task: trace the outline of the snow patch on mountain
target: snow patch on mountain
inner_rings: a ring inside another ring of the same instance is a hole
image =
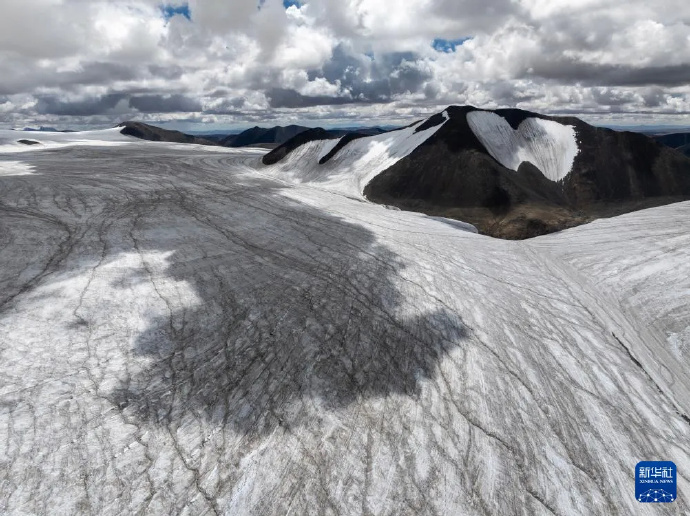
[[[341,139],[333,139],[331,140],[326,140],[326,142],[321,148],[318,157],[319,162],[324,158],[337,146]]]
[[[326,163],[319,164],[320,160],[336,147],[340,140],[323,140],[308,142],[291,152],[279,163],[264,167],[261,172],[275,177],[297,183],[308,183],[353,197],[362,198],[364,189],[373,178],[413,152],[418,147],[433,135],[450,119],[444,111],[445,121],[439,125],[417,132],[417,128],[424,122],[418,123],[404,129],[357,139],[350,142]]]
[[[574,127],[556,122],[537,118],[526,118],[515,131],[503,117],[495,113],[483,111],[474,111],[467,114],[467,121],[474,134],[486,148],[490,155],[505,167],[517,171],[522,162],[530,162],[539,169],[546,178],[554,182],[563,179],[571,172],[574,161],[579,151]]]

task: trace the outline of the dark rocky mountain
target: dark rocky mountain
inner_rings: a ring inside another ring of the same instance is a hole
[[[150,141],[158,141],[176,143],[183,143],[207,145],[218,145],[214,142],[200,137],[190,135],[177,131],[163,129],[140,122],[129,121],[121,124],[117,127],[122,127],[121,133],[123,134]]]
[[[330,153],[322,159],[324,163],[350,142],[357,139],[383,133],[388,131],[377,128],[372,128],[358,129],[351,131],[338,129],[334,130],[328,130],[321,128],[315,128],[302,132],[297,136],[276,147],[269,153],[264,156],[262,160],[265,165],[271,165],[277,163],[294,150],[306,143],[312,141],[343,138]]]
[[[278,126],[270,128],[255,127],[238,134],[207,134],[196,136],[172,130],[168,130],[140,122],[128,121],[117,126],[123,128],[120,133],[151,141],[160,141],[178,143],[187,143],[207,145],[218,145],[228,147],[241,147],[252,146],[273,149],[305,132],[311,135],[322,133],[313,133],[314,129],[306,127],[294,125],[283,127]],[[330,130],[318,129],[329,138],[338,138],[349,134],[368,135],[373,135],[385,132],[382,128],[358,128],[356,129],[340,129]]]
[[[532,163],[525,161],[515,170],[508,169],[492,157],[470,126],[466,115],[476,109],[472,107],[452,107],[447,111],[451,120],[409,156],[375,178],[366,188],[365,193],[370,199],[406,208],[446,215],[473,223],[484,233],[506,238],[525,238],[555,231],[607,216],[690,197],[690,160],[641,134],[596,128],[576,118],[549,117],[530,112],[512,109],[494,111],[516,131],[527,118],[547,120],[574,127],[579,149],[569,174],[559,181],[551,181]]]
[[[471,107],[451,107],[447,111],[451,119],[433,136],[406,158],[372,180],[365,190],[365,195],[372,200],[410,209],[457,218],[474,224],[484,233],[503,238],[526,238],[556,231],[600,218],[690,198],[690,159],[642,134],[596,128],[574,117],[550,117],[515,109],[496,110],[496,114],[503,117],[515,131],[528,118],[547,120],[574,127],[579,149],[569,174],[559,181],[549,180],[533,163],[523,162],[516,171],[508,169],[491,156],[484,144],[478,139],[467,120],[467,114],[478,109]]]
[[[270,128],[254,127],[236,135],[230,135],[220,141],[221,146],[234,147],[239,147],[250,146],[258,144],[274,144],[279,145],[305,131],[310,128],[294,125],[284,127],[277,126]]]
[[[291,125],[286,127],[280,127],[280,126],[269,128],[254,127],[237,135],[230,135],[225,138],[220,140],[221,145],[229,147],[260,146],[258,145],[277,147],[297,136],[313,129],[303,126]],[[380,128],[347,128],[345,129],[337,129],[325,130],[328,134],[330,138],[342,137],[348,134],[373,135],[385,132],[385,130]]]
[[[191,134],[192,136],[196,136],[218,144],[230,135],[227,133],[206,133],[204,134]]]
[[[474,224],[482,233],[502,238],[521,239],[557,231],[601,218],[690,198],[690,158],[642,134],[598,128],[572,117],[551,117],[515,109],[505,109],[488,112],[470,106],[460,107],[454,106],[420,124],[418,131],[443,124],[440,129],[403,159],[374,178],[365,188],[364,195],[372,201],[405,209],[462,220]],[[303,134],[265,156],[264,163],[278,162],[289,152],[307,141],[327,137],[321,133]]]
[[[690,157],[690,133],[687,132],[683,133],[674,133],[654,136],[654,139],[662,144],[675,149]]]

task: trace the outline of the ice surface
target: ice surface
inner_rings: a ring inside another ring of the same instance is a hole
[[[690,412],[690,392],[685,381],[672,385],[676,380],[676,375],[690,375],[690,354],[685,353],[684,336],[690,323],[690,277],[686,272],[690,266],[690,225],[685,211],[679,208],[687,204],[678,204],[633,213],[610,219],[602,219],[578,228],[532,240],[532,245],[540,249],[540,254],[547,253],[562,263],[572,273],[587,275],[598,286],[596,296],[615,306],[625,319],[638,321],[636,328],[628,328],[629,342],[638,360],[644,363],[648,372],[676,401],[686,414]]]
[[[558,181],[564,178],[571,172],[574,160],[579,151],[574,127],[547,120],[536,118],[526,118],[515,131],[504,118],[493,112],[473,111],[467,114],[467,120],[473,132],[493,157],[506,168],[517,171],[521,163],[529,162],[536,166],[550,181]]]
[[[325,164],[319,165],[320,159],[327,155],[337,144],[339,140],[325,140],[308,142],[290,153],[280,163],[262,168],[262,173],[284,180],[300,183],[311,183],[323,188],[339,192],[353,197],[362,198],[364,189],[373,178],[407,156],[434,134],[446,123],[417,132],[416,129],[423,121],[413,126],[400,130],[354,140],[349,143]],[[447,121],[447,113],[443,112]]]
[[[28,175],[32,174],[33,168],[25,163],[20,161],[0,161],[0,176],[11,176]]]
[[[72,146],[0,156],[0,163],[23,163],[33,174],[0,178],[0,514],[456,514],[633,514],[652,515],[659,511],[634,501],[634,464],[649,457],[675,461],[680,473],[690,471],[690,436],[686,409],[689,367],[675,355],[666,337],[689,327],[690,202],[639,212],[525,242],[493,240],[419,214],[391,210],[318,185],[268,179],[258,151],[144,143],[124,146]],[[690,514],[688,483],[681,481],[678,500],[664,510],[670,514]]]
[[[668,341],[672,348],[672,351],[680,358],[688,354],[688,352],[690,349],[690,325],[682,331],[677,333],[671,333],[668,338]]]
[[[140,141],[133,137],[120,134],[121,128],[116,128],[94,131],[72,132],[48,132],[9,130],[0,130],[0,153],[5,153],[35,151],[41,148],[54,148],[72,145],[89,146],[87,145],[109,146]],[[27,145],[19,142],[19,140],[26,140],[39,143],[36,145]]]

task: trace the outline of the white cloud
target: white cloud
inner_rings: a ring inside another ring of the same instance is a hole
[[[614,113],[687,113],[690,109],[690,7],[686,0],[494,0],[421,0],[403,3],[391,0],[307,0],[286,10],[280,0],[189,0],[190,21],[181,14],[166,20],[159,0],[11,0],[4,2],[0,32],[0,124],[31,123],[110,123],[113,117],[142,116],[132,105],[158,105],[183,111],[160,114],[160,118],[201,119],[233,123],[263,118],[332,120],[342,117],[361,119],[385,117],[394,120],[439,110],[451,103],[470,103],[485,107],[510,106],[549,112]],[[435,38],[455,39],[472,37],[449,54],[432,49]],[[167,4],[177,7],[187,4],[182,0],[170,0]],[[202,111],[192,116],[187,110],[198,104]],[[270,99],[281,91],[280,101]]]

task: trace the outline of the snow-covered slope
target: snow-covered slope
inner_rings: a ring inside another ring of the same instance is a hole
[[[637,321],[637,328],[628,331],[630,344],[635,347],[635,354],[656,382],[663,386],[665,392],[675,393],[677,403],[690,415],[690,391],[683,391],[684,387],[667,385],[680,375],[685,375],[690,379],[690,275],[678,274],[671,271],[685,271],[690,263],[690,225],[688,221],[688,210],[679,205],[671,205],[606,219],[601,219],[582,227],[529,241],[531,246],[565,265],[570,272],[586,276],[598,286],[598,297],[607,299],[610,306],[617,306],[627,319]],[[690,386],[689,380],[680,384]]]
[[[376,176],[410,154],[419,146],[439,130],[443,124],[417,132],[417,128],[425,122],[419,122],[411,127],[375,136],[359,138],[350,142],[328,161],[322,165],[318,162],[332,151],[340,140],[322,140],[308,142],[290,153],[279,163],[263,168],[262,173],[281,179],[299,183],[310,183],[354,197],[362,198],[365,186]]]
[[[676,352],[667,337],[690,326],[687,304],[690,202],[637,213],[530,242],[503,241],[477,235],[423,215],[391,210],[325,189],[266,178],[259,151],[144,143],[129,146],[75,147],[0,156],[10,168],[31,170],[33,174],[0,178],[0,514],[397,514],[655,515],[660,508],[635,502],[632,477],[638,460],[673,460],[681,474],[677,501],[662,509],[668,514],[689,515],[690,427],[687,416],[688,368],[665,357]]]
[[[86,146],[91,145],[104,146],[135,142],[137,139],[120,134],[121,127],[102,130],[75,132],[57,132],[6,130],[0,130],[0,152],[4,153],[29,151],[44,148],[54,148],[63,146],[74,145]],[[37,143],[20,143],[21,140]]]
[[[467,114],[467,120],[474,133],[494,159],[507,168],[516,171],[522,162],[531,162],[551,181],[559,181],[571,172],[574,160],[579,151],[574,127],[538,118],[526,118],[515,131],[503,117],[495,113],[484,111],[473,111]]]

